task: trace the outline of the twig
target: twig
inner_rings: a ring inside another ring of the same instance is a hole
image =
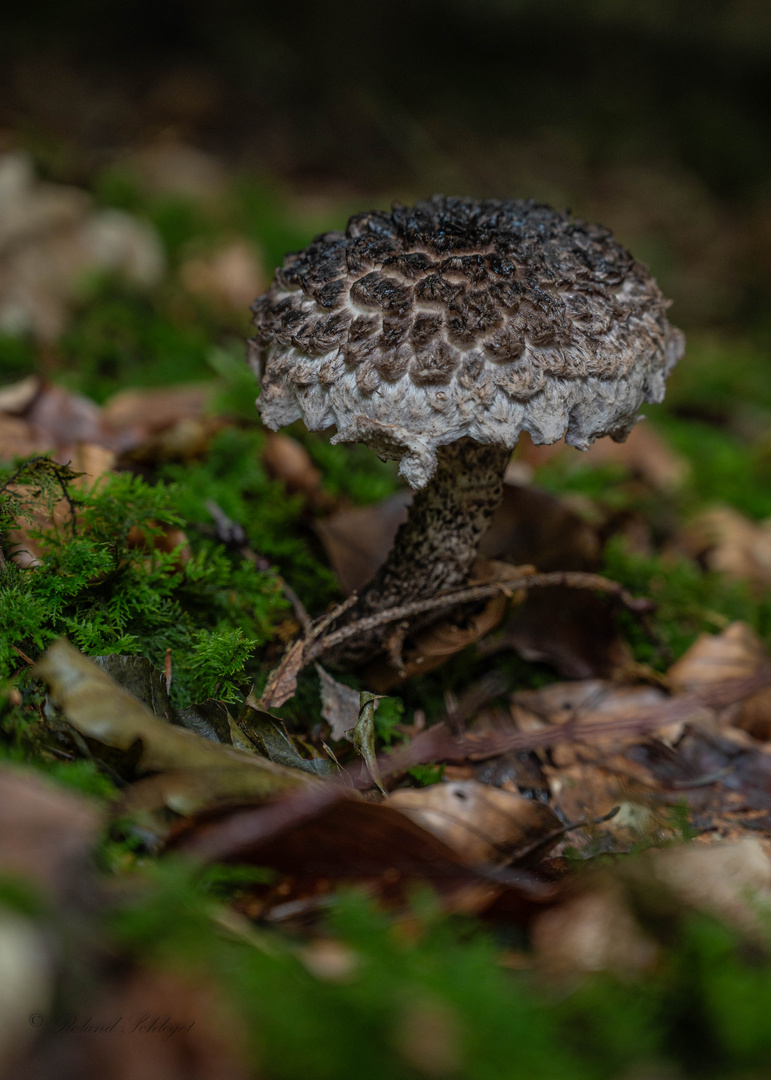
[[[596,574],[576,571],[526,574],[522,578],[469,587],[440,594],[427,599],[414,601],[360,618],[319,640],[319,629],[309,640],[304,662],[315,659],[353,637],[367,633],[380,626],[445,608],[459,606],[487,599],[500,593],[511,595],[516,590],[552,586],[560,586],[601,591],[616,598],[629,610],[637,614],[642,614],[651,610],[654,604],[646,598],[635,598],[618,583]],[[332,619],[328,615],[327,624]]]
[[[677,721],[685,721],[698,710],[705,707],[720,708],[741,700],[771,684],[771,671],[763,669],[751,676],[732,679],[678,696],[667,702],[616,718],[605,716],[598,720],[589,720],[582,723],[576,720],[531,732],[518,731],[454,737],[445,722],[436,724],[417,736],[408,744],[379,757],[379,764],[382,776],[390,779],[419,764],[443,762],[461,764],[471,761],[482,761],[504,753],[540,749],[566,742],[572,743],[611,738],[615,739],[646,733]],[[363,769],[351,774],[356,787],[366,787],[369,783]]]

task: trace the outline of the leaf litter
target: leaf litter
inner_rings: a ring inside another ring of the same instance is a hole
[[[62,641],[49,648],[31,672],[47,681],[50,696],[34,720],[46,755],[92,763],[117,785],[111,819],[149,851],[185,854],[204,866],[220,862],[270,868],[277,877],[243,889],[234,910],[273,923],[316,921],[340,883],[355,883],[393,911],[405,913],[416,884],[429,883],[446,910],[528,925],[534,951],[526,961],[561,979],[586,971],[651,972],[662,959],[661,933],[651,930],[651,911],[664,911],[676,926],[687,908],[710,912],[760,943],[758,907],[770,897],[771,657],[750,625],[706,612],[720,631],[701,635],[676,662],[663,664],[652,605],[643,594],[600,576],[607,535],[624,536],[646,554],[657,547],[753,585],[759,598],[768,585],[768,528],[725,506],[708,507],[681,529],[665,516],[689,478],[689,466],[651,427],[639,425],[625,444],[598,443],[586,458],[590,465],[622,471],[617,501],[539,491],[530,481],[569,468],[564,448],[523,446],[507,477],[505,499],[486,540],[476,578],[469,589],[428,603],[437,620],[425,629],[409,632],[413,610],[385,613],[394,626],[388,658],[347,685],[321,665],[340,636],[358,629],[336,626],[346,602],[312,620],[288,582],[282,586],[296,616],[267,646],[261,690],[255,684],[240,706],[215,697],[176,709],[166,693],[174,668],[162,675],[145,659],[114,654],[93,663]],[[0,457],[50,455],[51,477],[69,461],[68,491],[83,491],[118,468],[154,473],[166,463],[200,461],[231,421],[212,406],[214,384],[122,391],[101,406],[35,375],[0,390]],[[380,563],[405,512],[404,492],[365,507],[325,490],[323,472],[302,442],[284,434],[266,436],[261,457],[266,474],[302,507],[296,520],[318,535],[345,594],[362,586]],[[57,891],[71,883],[69,865],[81,871],[104,820],[85,799],[49,806],[47,824],[35,822],[38,779],[3,768],[0,814],[6,822],[12,802],[24,827],[5,834],[4,862]],[[199,993],[140,970],[107,997],[121,1010],[138,1001],[176,1002]],[[445,692],[446,715],[427,726],[419,697],[471,656],[487,671]],[[192,557],[186,529],[156,523],[135,542],[150,560],[158,550],[183,563]],[[260,569],[271,566],[219,504],[208,503],[218,540]],[[245,255],[224,250],[183,263],[183,286],[194,294],[226,254],[241,275],[259,272]],[[22,518],[0,540],[32,572],[43,554]],[[386,729],[375,711],[376,694],[404,692],[414,718]],[[506,670],[513,656],[567,680],[524,690]],[[33,528],[76,521],[77,514],[67,499],[40,499]],[[634,659],[629,622],[659,655],[656,670]],[[633,504],[655,491],[663,509],[652,525]],[[217,1034],[209,1031],[189,1055],[210,1063]],[[317,668],[321,700],[307,689],[306,666]],[[423,768],[445,782],[411,787]],[[61,296],[54,317],[64,322],[72,297]],[[85,203],[72,216],[79,229],[90,211]],[[356,966],[356,953],[344,960],[342,978]],[[385,729],[397,743],[385,751]]]

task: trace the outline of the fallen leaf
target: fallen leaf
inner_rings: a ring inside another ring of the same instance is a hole
[[[704,512],[690,522],[680,541],[689,556],[701,560],[710,569],[736,579],[748,580],[758,587],[767,588],[771,583],[771,521],[757,523],[750,520],[731,507],[715,507]]]
[[[411,492],[403,491],[377,504],[343,510],[315,522],[313,527],[321,540],[328,558],[344,593],[349,594],[360,589],[369,582],[388,555],[398,528],[407,518],[407,509],[412,497]]]
[[[670,668],[666,676],[672,686],[680,689],[695,690],[731,679],[742,678],[753,675],[770,661],[761,640],[748,624],[738,621],[731,624],[719,634],[702,634]]]
[[[561,838],[546,839],[560,829],[562,822],[550,808],[516,794],[472,780],[434,784],[426,788],[397,790],[389,797],[389,805],[399,810],[442,839],[470,862],[502,864],[516,861],[518,850],[538,846],[539,839],[545,842],[538,850],[541,856]]]
[[[644,932],[633,912],[629,895],[622,882],[610,874],[594,875],[591,880],[577,895],[569,896],[567,900],[537,914],[530,928],[530,935],[538,967],[552,977],[563,978],[580,973],[608,971],[624,977],[645,972],[653,967],[659,954],[657,942]]]
[[[523,870],[489,871],[469,864],[447,844],[386,803],[377,804],[366,801],[338,784],[327,784],[318,789],[284,797],[265,807],[234,811],[214,821],[194,822],[174,840],[173,849],[207,861],[234,861],[268,867],[288,876],[297,888],[307,889],[346,880],[367,883],[388,903],[403,904],[416,880],[430,883],[446,906],[452,910],[481,911],[504,891],[514,894],[525,908],[553,897],[554,889]]]
[[[252,797],[262,798],[302,783],[313,783],[313,779],[296,770],[283,767],[242,750],[212,742],[189,731],[160,721],[134,697],[123,690],[90,660],[61,638],[48,649],[33,670],[33,674],[47,683],[52,700],[58,705],[71,725],[82,735],[121,752],[127,762],[135,760],[135,768],[145,772],[161,772],[182,768],[230,767],[243,770],[243,782],[251,785]]]
[[[322,476],[321,472],[314,464],[306,449],[296,440],[284,434],[270,432],[266,438],[262,454],[263,465],[271,477],[281,481],[290,493],[302,493],[306,495],[314,495],[320,491]]]
[[[329,777],[337,775],[337,767],[333,761],[328,758],[315,756],[309,759],[301,757],[294,743],[288,734],[281,720],[264,711],[249,706],[248,713],[240,721],[252,742],[263,755],[276,763],[305,771],[320,777]]]
[[[156,387],[145,389],[129,389],[120,391],[104,402],[103,413],[105,422],[115,429],[125,431],[141,430],[146,435],[171,427],[183,420],[196,419],[205,415],[214,391],[214,383],[189,383],[167,387]]]
[[[386,793],[382,783],[376,752],[375,729],[375,708],[377,696],[367,691],[362,691],[360,695],[360,705],[358,719],[353,731],[352,740],[355,749],[361,757],[374,784],[384,796]]]
[[[256,296],[260,295],[268,286],[265,269],[260,263],[252,246],[242,239],[236,239],[210,252],[189,257],[180,266],[179,275],[183,285],[189,292],[205,301],[240,313],[248,309]]]
[[[21,415],[28,409],[41,389],[43,384],[41,378],[36,375],[30,375],[15,383],[0,387],[0,413]]]
[[[758,838],[747,838],[734,843],[690,843],[644,853],[639,865],[630,869],[631,874],[640,880],[660,882],[673,891],[680,901],[694,908],[711,913],[715,917],[746,932],[762,932],[764,939],[766,923],[762,912],[771,904],[771,865],[767,848]]]
[[[15,458],[25,458],[45,453],[50,447],[49,441],[45,438],[38,435],[26,421],[14,416],[4,414],[0,416],[0,462],[9,462]]]
[[[619,631],[612,606],[589,591],[554,586],[531,591],[522,605],[511,614],[501,635],[485,646],[490,651],[513,649],[527,660],[551,663],[563,677],[578,679],[610,675],[626,666],[632,657]],[[597,533],[560,499],[535,488],[507,484],[504,488],[503,501],[480,547],[480,553],[488,557],[501,558],[518,565],[532,563],[539,571],[596,569],[601,545]]]
[[[330,725],[332,740],[340,740],[355,727],[359,719],[360,703],[360,692],[334,679],[319,663],[315,665],[320,680],[322,704],[322,715]]]
[[[255,700],[254,708],[268,710],[278,708],[295,695],[298,676],[304,665],[306,642],[302,637],[289,645],[278,666],[271,672],[259,702]],[[249,698],[246,704],[250,704]]]

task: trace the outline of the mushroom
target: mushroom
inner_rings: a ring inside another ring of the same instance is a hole
[[[387,560],[360,597],[353,612],[359,616],[425,598],[468,581],[480,541],[501,498],[504,470],[521,431],[528,432],[535,445],[564,440],[582,451],[605,434],[623,442],[637,420],[640,404],[663,399],[666,376],[683,353],[684,335],[667,323],[667,302],[649,272],[601,226],[588,224],[535,201],[476,200],[435,196],[412,207],[394,204],[391,213],[375,211],[351,217],[345,231],[318,235],[304,251],[287,255],[269,290],[253,306],[256,335],[249,343],[249,360],[263,387],[257,404],[265,425],[275,430],[301,417],[310,431],[337,427],[332,443],[366,442],[384,459],[398,459],[400,474],[417,492]],[[369,651],[382,647],[383,635],[368,642]]]

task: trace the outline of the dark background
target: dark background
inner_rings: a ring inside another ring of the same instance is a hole
[[[184,3],[59,1],[6,8],[0,28],[0,137],[33,148],[43,174],[83,184],[127,147],[173,138],[215,153],[237,169],[278,177],[294,192],[378,204],[434,193],[537,197],[605,222],[652,265],[678,303],[681,321],[702,325],[765,326],[771,265],[770,172],[771,8],[743,0],[646,0],[637,4],[599,0],[518,0],[347,2],[250,3],[245,0]]]

